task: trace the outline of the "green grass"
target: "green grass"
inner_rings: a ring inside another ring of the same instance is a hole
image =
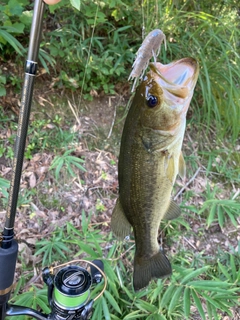
[[[167,38],[167,53],[163,49],[158,59],[164,63],[187,56],[192,56],[198,60],[200,65],[200,74],[192,105],[193,113],[201,116],[199,120],[206,125],[208,130],[213,127],[221,138],[227,134],[234,141],[238,138],[239,132],[240,105],[239,76],[240,72],[239,43],[240,31],[238,25],[238,11],[234,0],[227,0],[224,5],[217,1],[211,2],[203,1],[198,4],[193,1],[162,1],[148,0],[137,3],[127,0],[108,0],[103,3],[88,2],[82,1],[80,11],[73,9],[70,5],[63,1],[55,7],[50,7],[50,16],[54,22],[48,28],[53,31],[46,34],[43,40],[40,61],[43,67],[54,75],[53,85],[58,88],[70,89],[74,91],[79,91],[84,98],[93,99],[93,92],[115,93],[115,85],[120,82],[125,83],[129,75],[134,56],[142,42],[142,29],[145,28],[145,34],[156,28],[162,29]],[[7,21],[8,26],[20,22],[21,28],[21,33],[13,33],[15,41],[10,42],[14,49],[9,50],[9,39],[0,39],[0,44],[6,53],[5,60],[10,58],[13,50],[20,53],[17,38],[22,36],[24,26],[29,30],[29,20],[22,21],[22,12],[25,13],[23,4],[19,2],[18,9],[9,11],[8,5],[2,6],[0,12]],[[0,94],[6,95],[5,84],[9,81],[15,86],[15,81],[7,78],[5,74],[0,71]],[[59,28],[55,28],[55,21]]]
[[[158,14],[155,21],[150,19],[151,12],[156,9],[156,5],[149,1],[149,17],[145,19],[151,22],[147,30],[159,27],[166,33],[167,39],[172,38],[171,42],[168,42],[168,50],[165,56],[165,63],[186,56],[192,56],[199,61],[200,71],[198,83],[195,92],[195,98],[192,104],[192,109],[199,109],[201,120],[208,128],[213,127],[217,131],[219,136],[223,137],[225,133],[231,134],[233,141],[238,137],[240,130],[239,122],[240,114],[240,109],[239,105],[240,97],[239,85],[240,63],[238,45],[238,41],[240,34],[237,25],[237,13],[235,9],[230,7],[226,8],[221,8],[215,3],[205,8],[204,2],[197,8],[192,8],[190,0],[182,5],[180,1],[176,7],[168,2],[158,2]]]
[[[128,251],[133,242],[120,243],[113,239],[111,234],[102,234],[98,227],[90,224],[91,217],[82,212],[82,226],[81,230],[76,229],[70,222],[63,228],[57,229],[51,237],[37,242],[36,256],[43,256],[42,267],[58,261],[64,262],[69,260],[66,256],[74,258],[102,259],[104,263],[104,268],[108,281],[108,285],[103,297],[96,301],[92,319],[98,320],[103,319],[162,319],[173,320],[186,318],[191,319],[193,315],[199,314],[203,320],[209,318],[218,320],[222,319],[223,312],[232,317],[231,308],[237,305],[240,276],[239,261],[237,253],[224,253],[221,249],[209,264],[209,257],[201,256],[201,264],[191,263],[195,253],[191,252],[179,251],[171,258],[173,267],[173,274],[170,278],[151,283],[147,289],[134,293],[131,285],[132,271],[131,264],[133,250]],[[11,302],[36,308],[37,306],[44,310],[47,309],[44,289],[38,290],[32,283],[22,295],[14,295]],[[22,287],[26,286],[27,278],[21,280]],[[97,290],[92,287],[93,293]]]

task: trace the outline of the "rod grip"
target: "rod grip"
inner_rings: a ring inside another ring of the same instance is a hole
[[[0,297],[5,295],[12,290],[11,289],[13,283],[15,271],[17,257],[18,249],[18,243],[14,240],[12,240],[12,244],[10,248],[6,249],[0,248]]]
[[[11,245],[12,246],[7,249],[1,248],[0,246],[0,320],[4,320],[6,315],[7,302],[8,302],[10,295],[14,278],[16,264],[18,249],[18,243],[14,240],[13,239]]]

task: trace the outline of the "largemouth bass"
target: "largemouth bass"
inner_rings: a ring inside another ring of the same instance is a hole
[[[132,226],[136,245],[134,261],[133,286],[135,291],[147,286],[152,277],[160,278],[171,274],[171,263],[159,248],[158,239],[158,230],[162,219],[173,219],[179,216],[180,212],[178,205],[171,200],[171,192],[178,173],[183,178],[186,172],[184,159],[181,152],[186,123],[186,115],[193,93],[194,88],[197,81],[199,69],[196,60],[192,58],[185,58],[166,65],[159,63],[150,63],[150,70],[137,88],[125,122],[121,142],[118,170],[119,190],[119,196],[112,214],[111,227],[114,233],[118,238],[123,239],[130,234]]]

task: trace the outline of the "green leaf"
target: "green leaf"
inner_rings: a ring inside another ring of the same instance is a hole
[[[73,178],[74,176],[75,178],[75,173],[73,171],[71,167],[71,164],[67,162],[66,161],[66,166],[67,170]]]
[[[104,297],[100,298],[102,299],[102,304],[104,316],[105,316],[105,320],[111,320],[110,312],[109,311],[108,306]]]
[[[51,310],[48,306],[47,295],[47,291],[46,294],[46,299],[44,300],[38,298],[37,301],[38,306],[43,310],[41,311],[43,311],[48,314],[52,311]]]
[[[163,288],[163,283],[162,281],[160,282],[159,280],[160,284],[158,283],[156,290],[155,288],[153,294],[151,297],[151,303],[153,303],[160,294],[164,287]]]
[[[133,319],[135,320],[141,318],[145,318],[146,316],[146,314],[141,314],[139,310],[132,312],[128,314],[128,315],[123,318],[123,320],[128,320]]]
[[[19,34],[23,33],[25,26],[23,23],[15,23],[11,26],[16,29],[16,33],[21,33]]]
[[[200,288],[204,287],[209,288],[226,288],[230,287],[230,284],[226,282],[221,281],[207,280],[197,280],[188,283],[188,286],[191,286],[195,288]]]
[[[64,160],[60,158],[58,158],[56,162],[55,168],[56,167],[55,173],[56,179],[59,179],[60,170],[62,169],[64,162]]]
[[[103,252],[101,247],[98,242],[94,236],[94,234],[93,236],[90,232],[90,236],[93,242],[94,242],[94,246],[98,253],[98,254],[100,257],[103,256]]]
[[[84,234],[85,235],[88,229],[88,221],[86,217],[86,214],[84,210],[82,210],[82,219],[81,224],[82,226],[82,230]]]
[[[134,300],[135,299],[134,294],[132,291],[128,290],[128,288],[124,286],[122,286],[123,289],[125,293],[126,293],[129,300],[130,301]]]
[[[27,26],[31,25],[33,14],[33,10],[29,10],[31,11],[26,11],[22,12],[21,16],[19,17],[21,22],[25,25]]]
[[[211,208],[210,211],[210,212],[207,219],[207,226],[209,227],[212,223],[214,220],[215,215],[216,211],[216,203],[213,203]]]
[[[101,299],[98,299],[94,304],[94,310],[95,308],[92,318],[92,320],[97,320],[102,319],[102,314],[103,308]]]
[[[201,316],[203,320],[206,320],[205,313],[202,307],[202,306],[201,302],[199,298],[194,290],[191,290],[191,293],[195,303],[200,315]]]
[[[164,293],[162,297],[161,298],[160,303],[160,307],[161,309],[166,308],[168,303],[170,300],[176,289],[176,288],[175,284],[171,284],[173,285],[169,285],[167,289]]]
[[[66,259],[66,256],[63,252],[59,247],[55,246],[55,249],[59,254],[62,258]]]
[[[85,172],[86,172],[86,170],[83,166],[76,162],[72,163],[75,164],[73,165],[79,168],[79,169]],[[84,161],[83,160],[83,162],[84,162]]]
[[[236,266],[234,258],[234,255],[230,255],[230,263],[232,275],[233,280],[235,281],[236,278],[237,280],[237,273]],[[238,280],[240,281],[240,277]],[[239,271],[240,273],[240,270]]]
[[[190,301],[191,303],[190,296],[190,290],[187,286],[184,291],[184,295],[183,299],[184,305],[184,314],[187,319],[189,319],[190,311]]]
[[[171,299],[168,309],[168,314],[170,315],[173,311],[175,309],[176,305],[180,303],[180,296],[182,295],[183,287],[181,286],[179,286],[175,291],[172,296]]]
[[[23,8],[20,4],[19,1],[15,0],[9,0],[8,4],[9,10],[12,16],[13,15],[20,16],[23,10]]]
[[[199,269],[195,270],[191,272],[186,276],[182,279],[181,284],[187,284],[189,280],[194,278],[205,272],[209,269],[209,266],[204,266],[206,267],[203,267]]]
[[[225,275],[226,279],[231,280],[231,276],[228,271],[230,269],[226,267],[224,267],[218,260],[218,266],[222,273],[223,274]]]
[[[22,45],[9,33],[6,31],[2,29],[0,29],[0,36],[1,36],[14,48],[16,52],[22,56],[24,51],[24,49]]]
[[[78,242],[79,247],[85,252],[91,256],[91,257],[95,259],[96,258],[98,258],[98,254],[88,245],[82,242]]]
[[[104,293],[104,294],[106,298],[110,304],[115,310],[117,312],[121,314],[123,313],[121,311],[118,304],[114,298],[110,293],[110,292],[106,290]]]
[[[207,310],[209,319],[212,319],[212,307],[213,307],[209,301],[207,300],[206,299]]]
[[[148,320],[167,320],[167,319],[164,315],[158,314],[153,314],[155,315],[150,315],[145,319]]]
[[[202,293],[202,297],[206,299],[205,300],[209,302],[209,304],[210,302],[213,307],[214,305],[214,307],[219,309],[222,310],[222,306],[220,302],[220,301],[215,300],[210,297],[209,295]]]
[[[138,309],[143,311],[147,313],[149,312],[153,313],[158,311],[157,307],[151,304],[146,301],[142,300],[138,300],[140,301],[136,303],[135,304]]]
[[[82,236],[82,232],[81,232],[75,228],[71,222],[67,222],[67,232],[70,236],[72,232],[73,233],[80,237]]]
[[[80,9],[81,1],[79,0],[70,0],[71,5],[79,11],[80,11]]]
[[[224,217],[223,210],[221,206],[218,206],[217,212],[218,216],[218,221],[221,228],[223,228],[224,222]]]
[[[107,278],[109,278],[112,282],[116,282],[117,284],[118,280],[118,279],[114,271],[113,272],[113,267],[110,265],[108,261],[104,260],[103,263],[104,261],[104,271],[107,276]]]

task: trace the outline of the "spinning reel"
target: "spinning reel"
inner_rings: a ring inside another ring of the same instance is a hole
[[[11,316],[28,315],[36,319],[43,320],[43,319],[54,320],[86,320],[91,318],[93,304],[103,293],[107,284],[107,280],[103,270],[103,264],[101,260],[95,260],[92,262],[84,260],[73,260],[68,263],[53,267],[43,269],[42,273],[43,281],[48,285],[48,301],[51,311],[51,313],[47,315],[39,312],[30,308],[14,305],[7,305],[6,315]],[[100,293],[95,298],[90,298],[92,286],[100,284],[104,277],[104,285]],[[83,262],[89,264],[90,268],[87,269],[74,264],[78,262]],[[55,273],[53,272],[57,269],[59,270]]]

